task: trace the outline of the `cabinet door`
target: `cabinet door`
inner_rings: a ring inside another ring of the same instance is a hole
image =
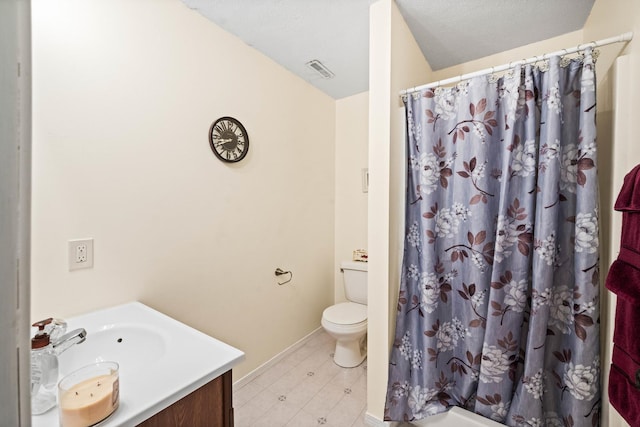
[[[233,427],[232,388],[232,374],[230,369],[224,374],[208,383],[162,411],[140,424],[139,427]]]

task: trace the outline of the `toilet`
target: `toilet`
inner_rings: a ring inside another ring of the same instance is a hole
[[[334,362],[340,366],[349,368],[359,366],[366,357],[367,309],[367,262],[346,261],[341,263],[341,268],[345,293],[348,302],[339,303],[325,309],[322,316],[321,324],[328,334],[337,340],[334,355]]]

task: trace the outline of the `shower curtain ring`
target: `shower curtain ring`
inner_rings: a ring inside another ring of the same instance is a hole
[[[585,49],[588,47],[590,47],[595,48],[597,45],[595,41],[593,41],[589,43],[579,44],[577,47],[577,51],[580,51]]]

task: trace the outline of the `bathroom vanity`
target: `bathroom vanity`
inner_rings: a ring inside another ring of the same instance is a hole
[[[230,427],[234,426],[233,419],[232,394],[232,379],[231,370],[210,382],[138,425],[140,427],[160,427],[173,426],[206,427]]]
[[[200,332],[138,302],[127,304],[90,313],[67,320],[69,329],[83,327],[87,332],[86,341],[69,349],[59,357],[60,377],[86,365],[101,361],[116,361],[120,367],[120,406],[111,416],[101,423],[101,427],[128,427],[132,426],[151,427],[179,426],[190,427],[233,427],[232,386],[232,368],[244,358],[243,352]],[[58,425],[58,412],[56,407],[47,413],[31,417],[33,427],[49,427]]]

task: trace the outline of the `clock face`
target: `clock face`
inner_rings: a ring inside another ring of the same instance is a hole
[[[211,148],[215,155],[221,160],[227,162],[237,162],[241,160],[246,156],[249,146],[249,138],[245,128],[239,121],[231,117],[223,117],[216,120],[211,126],[209,133],[209,139]]]

